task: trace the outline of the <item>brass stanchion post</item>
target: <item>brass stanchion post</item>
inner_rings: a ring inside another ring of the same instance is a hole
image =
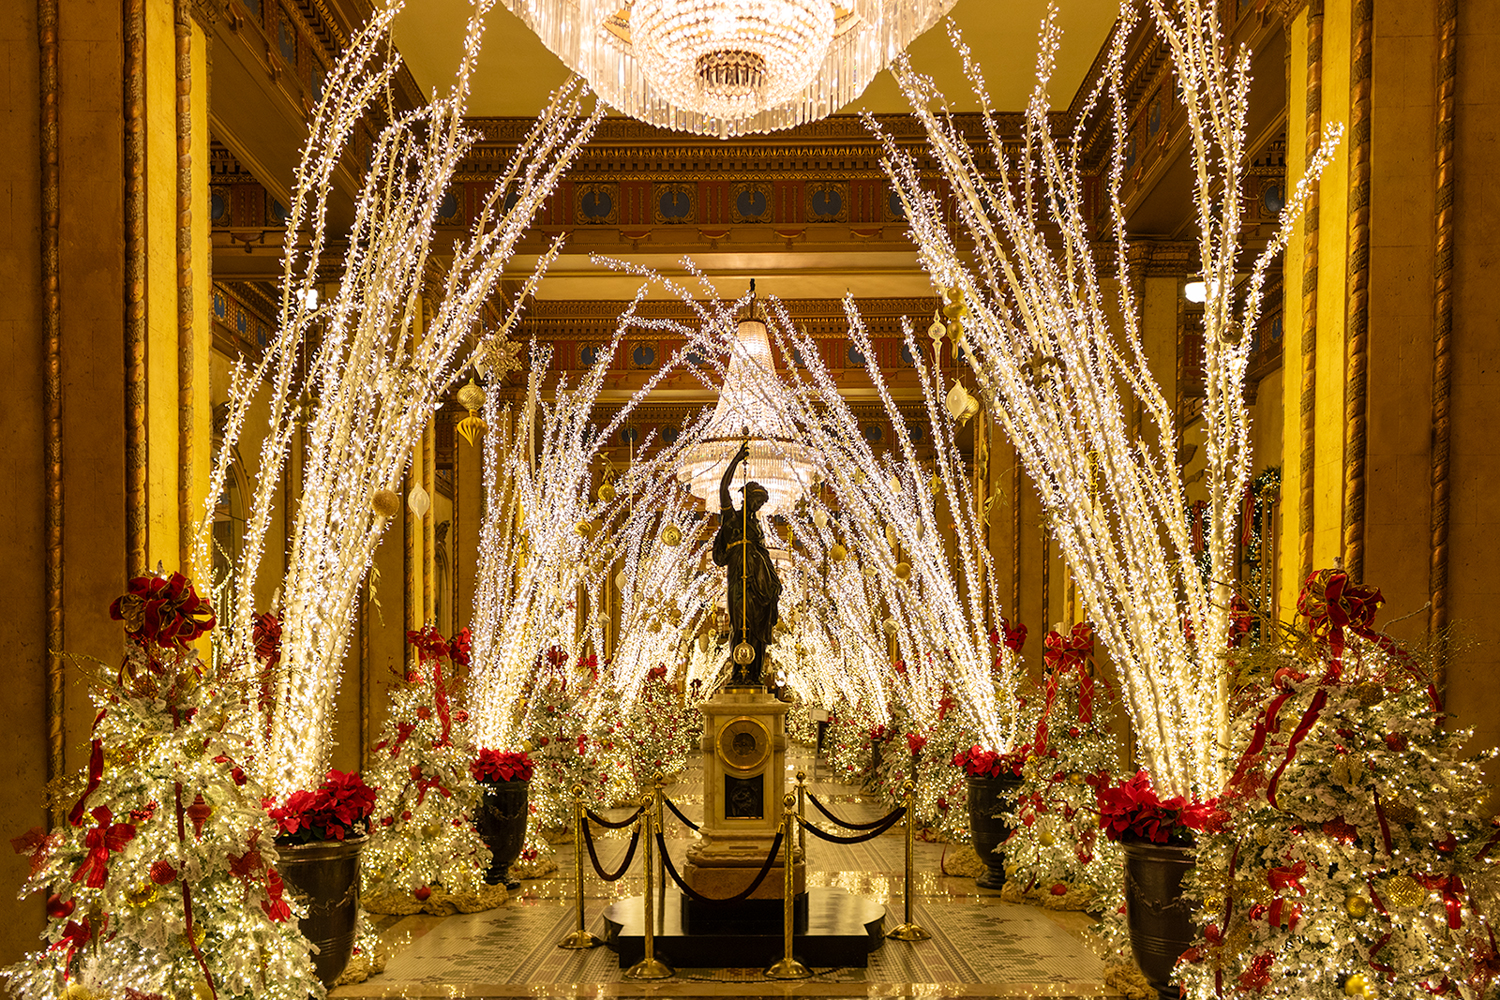
[[[794,840],[792,827],[796,821],[796,814],[793,809],[796,800],[790,792],[783,799],[783,865],[784,869],[783,910],[784,956],[763,973],[769,979],[808,979],[812,974],[810,970],[793,956],[794,926]]]
[[[903,783],[902,790],[904,794],[906,815],[904,902],[904,922],[887,933],[887,938],[912,942],[930,939],[931,935],[912,919],[912,886],[914,875],[915,787],[912,781],[908,780]]]
[[[576,929],[559,942],[558,947],[572,950],[589,949],[603,943],[585,929],[583,853],[586,849],[583,839],[584,808],[583,803],[584,786],[576,783],[572,790],[574,801],[574,821],[573,826],[575,854],[575,885],[577,924]]]
[[[668,978],[674,974],[672,969],[654,956],[654,930],[655,916],[653,904],[654,887],[656,814],[653,808],[653,795],[649,794],[643,798],[641,820],[645,827],[646,854],[643,865],[644,877],[643,915],[644,921],[644,958],[623,973],[625,978],[651,980]]]
[[[807,790],[806,783],[806,772],[800,769],[796,772],[798,801],[797,807],[798,825],[798,845],[806,858],[806,835],[805,831],[806,801]]]

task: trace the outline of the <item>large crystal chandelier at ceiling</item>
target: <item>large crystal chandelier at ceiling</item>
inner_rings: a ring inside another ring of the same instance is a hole
[[[583,76],[606,103],[624,113],[654,125],[723,137],[788,128],[827,116],[853,101],[894,58],[954,6],[957,0],[501,0],[568,66]]]
[[[678,480],[690,484],[691,493],[704,500],[707,511],[719,512],[719,486],[725,469],[748,435],[751,454],[738,470],[732,490],[736,495],[746,482],[756,481],[766,488],[770,497],[761,511],[767,515],[788,512],[803,492],[815,482],[814,468],[798,438],[795,426],[765,399],[777,376],[765,323],[758,318],[741,319],[720,396],[702,440],[687,451],[678,473]]]

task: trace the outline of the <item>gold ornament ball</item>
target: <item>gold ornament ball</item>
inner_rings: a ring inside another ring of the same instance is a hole
[[[577,534],[586,539],[591,539],[594,535],[597,529],[593,522],[588,520],[579,520],[575,526],[575,530]]]
[[[733,652],[733,658],[735,663],[742,666],[747,665],[754,661],[755,657],[755,652],[754,647],[747,642],[741,641],[735,648]]]
[[[1409,875],[1401,874],[1388,880],[1385,887],[1385,899],[1390,903],[1396,906],[1406,907],[1419,905],[1426,899],[1427,893],[1418,882]]]
[[[895,568],[895,575],[898,580],[905,581],[909,579],[911,575],[911,567],[909,563],[902,561],[897,564]]]
[[[1363,896],[1356,894],[1352,894],[1346,897],[1345,904],[1346,912],[1351,916],[1357,918],[1362,918],[1367,915],[1370,903]]]
[[[661,535],[661,539],[664,544],[670,547],[675,547],[681,543],[683,536],[681,528],[674,524],[668,524],[663,529]]]
[[[1354,973],[1345,980],[1344,991],[1347,996],[1374,997],[1374,991],[1366,976],[1362,973]]]
[[[466,385],[458,390],[456,397],[459,404],[469,411],[477,411],[484,407],[486,399],[484,390],[471,378]]]
[[[1049,831],[1042,831],[1037,838],[1039,842],[1042,846],[1051,847],[1055,842],[1055,835]]]
[[[371,499],[371,510],[379,516],[387,518],[394,517],[400,513],[402,508],[401,500],[398,494],[391,490],[383,489],[375,492]]]
[[[94,1000],[94,993],[86,987],[77,983],[69,984],[60,996],[60,1000]]]
[[[848,551],[842,544],[836,543],[829,548],[829,556],[832,561],[837,562],[842,562],[848,557]]]
[[[603,482],[598,489],[598,499],[603,502],[607,503],[613,501],[616,496],[616,490],[613,484],[609,482]]]

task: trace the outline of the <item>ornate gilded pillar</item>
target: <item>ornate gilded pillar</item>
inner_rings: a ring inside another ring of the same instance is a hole
[[[1312,184],[1303,219],[1301,299],[1302,306],[1300,350],[1301,366],[1299,421],[1298,563],[1300,576],[1305,577],[1312,571],[1315,519],[1317,363],[1320,213],[1319,184]],[[1305,162],[1311,161],[1320,148],[1322,117],[1322,76],[1324,1],[1310,0],[1306,13]]]
[[[1348,231],[1345,361],[1345,440],[1343,502],[1343,557],[1345,569],[1356,582],[1364,580],[1365,540],[1369,335],[1371,87],[1374,23],[1374,0],[1355,0],[1352,12],[1352,36],[1350,58],[1350,83]]]
[[[1448,625],[1450,416],[1454,306],[1453,285],[1454,270],[1456,166],[1455,153],[1458,53],[1458,0],[1439,0],[1437,11],[1438,64],[1437,69],[1436,212],[1434,279],[1434,330],[1433,334],[1430,553],[1428,580],[1430,605],[1428,625],[1429,636],[1437,639]],[[1435,681],[1440,691],[1446,687],[1446,651],[1440,644],[1435,661]]]

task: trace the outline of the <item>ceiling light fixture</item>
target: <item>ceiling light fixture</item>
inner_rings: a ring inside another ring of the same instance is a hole
[[[723,137],[788,128],[827,116],[857,98],[876,75],[915,39],[951,9],[958,0],[502,0],[564,63],[584,77],[607,104],[648,124]]]

